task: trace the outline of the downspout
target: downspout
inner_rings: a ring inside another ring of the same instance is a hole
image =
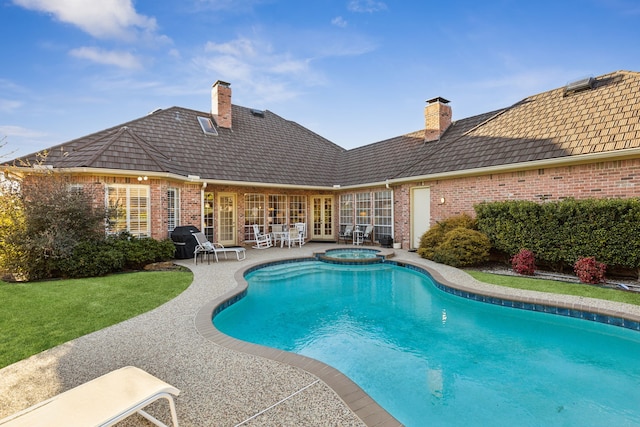
[[[202,184],[201,191],[200,208],[201,212],[200,219],[201,222],[199,228],[203,233],[204,231],[204,201],[205,197],[204,193],[207,186],[207,182],[203,182]]]

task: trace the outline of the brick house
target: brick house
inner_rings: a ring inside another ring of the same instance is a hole
[[[473,213],[473,205],[483,201],[514,200],[546,201],[567,198],[627,198],[640,196],[640,72],[619,71],[594,78],[590,78],[526,98],[510,107],[455,121],[448,100],[439,97],[428,100],[424,110],[425,128],[348,151],[299,125],[270,112],[232,105],[230,84],[219,81],[213,85],[210,113],[177,107],[154,111],[146,116],[48,149],[44,167],[65,172],[76,184],[96,188],[108,207],[117,204],[116,229],[159,239],[168,237],[175,225],[198,225],[210,239],[228,245],[243,245],[253,241],[253,223],[267,231],[272,224],[306,223],[308,240],[334,240],[346,224],[374,225],[374,239],[387,234],[404,248],[416,248],[421,234],[437,221],[462,212]],[[20,176],[43,168],[7,167]],[[34,155],[22,159],[35,163]]]

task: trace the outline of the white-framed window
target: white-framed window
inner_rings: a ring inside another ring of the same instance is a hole
[[[341,194],[339,204],[339,230],[342,234],[348,224],[354,226],[354,211],[353,194]]]
[[[268,211],[268,219],[269,225],[278,225],[287,223],[287,195],[269,195],[268,198],[269,202]]]
[[[373,219],[374,231],[374,236],[380,237],[386,235],[393,236],[393,196],[391,190],[380,191],[374,192],[374,215]]]
[[[256,241],[253,229],[254,224],[258,225],[261,233],[269,233],[269,230],[265,230],[265,194],[245,194],[245,198],[244,202],[245,206],[245,216],[244,239],[246,241]]]
[[[289,198],[289,224],[302,223],[306,223],[307,213],[307,197],[302,195],[290,195]]]
[[[373,236],[375,241],[379,236],[393,236],[393,190],[384,190],[375,192],[345,193],[340,195],[340,210],[339,225],[341,233],[347,225],[351,224],[359,227],[362,231],[368,225],[372,225],[374,228]]]
[[[109,220],[107,232],[111,234],[115,234],[126,231],[137,237],[150,237],[150,207],[149,186],[112,184],[107,187],[106,198],[106,205],[108,210]]]
[[[209,241],[214,242],[214,235],[215,215],[214,204],[215,196],[213,192],[204,192],[204,207],[203,211],[204,215],[203,220],[203,232]]]
[[[175,188],[169,188],[167,191],[167,216],[168,232],[171,233],[176,227],[180,225],[180,196],[179,189]]]
[[[360,229],[364,229],[367,225],[371,224],[371,193],[367,192],[361,193],[356,193],[355,208],[355,217],[356,215],[355,223]]]

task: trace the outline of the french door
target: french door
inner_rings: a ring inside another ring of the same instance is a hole
[[[236,208],[236,195],[233,193],[219,193],[218,196],[218,242],[225,246],[232,246],[237,244]]]
[[[311,239],[326,240],[335,239],[333,231],[333,196],[314,196],[312,199],[312,216]]]

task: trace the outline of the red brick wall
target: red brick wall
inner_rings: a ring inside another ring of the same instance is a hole
[[[413,182],[392,186],[394,193],[394,243],[402,242],[402,248],[410,248],[411,220],[410,196],[412,188],[421,186],[430,188],[430,224],[464,212],[474,215],[474,205],[484,201],[517,200],[528,200],[540,202],[544,200],[557,201],[570,196],[577,199],[596,198],[621,198],[640,197],[640,159],[630,159],[562,167],[503,173],[443,180]],[[159,239],[167,238],[167,188],[176,188],[180,190],[181,225],[191,224],[201,227],[201,198],[202,184],[186,183],[164,179],[151,179],[139,182],[135,178],[102,176],[77,176],[71,180],[94,190],[97,206],[104,206],[106,184],[150,185],[152,237]],[[334,230],[338,230],[339,212],[339,193],[323,192],[312,190],[285,190],[274,188],[227,186],[208,186],[206,192],[228,192],[237,194],[238,243],[243,243],[244,193],[312,195],[334,194]],[[312,206],[309,198],[307,204],[307,223],[311,224]]]
[[[431,223],[465,212],[474,215],[474,204],[486,201],[515,200],[527,200],[541,202],[546,200],[555,201],[570,197],[576,199],[599,198],[627,198],[640,196],[640,159],[603,162],[573,166],[531,170],[431,182]],[[445,203],[441,204],[441,197],[445,197]]]
[[[410,191],[412,187],[425,186],[430,188],[430,224],[461,213],[467,213],[475,217],[474,205],[484,201],[523,200],[542,202],[547,200],[558,201],[569,197],[577,199],[598,198],[623,198],[640,197],[640,159],[601,162],[566,167],[548,168],[452,179],[448,180],[422,181],[393,186],[394,190],[394,242],[402,240],[404,249],[410,247],[409,235],[411,231],[410,210]]]

